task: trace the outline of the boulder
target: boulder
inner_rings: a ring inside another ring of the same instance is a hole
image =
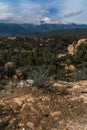
[[[15,67],[15,66],[14,62],[8,62],[4,65],[5,71],[11,70],[9,69],[14,69]]]
[[[18,79],[17,75],[13,75],[13,80],[17,81]]]
[[[18,69],[15,71],[15,75],[16,75],[18,79],[23,80],[25,77],[23,72],[21,71],[23,70]]]
[[[26,81],[21,81],[18,83],[18,87],[24,88],[22,87],[28,87]]]
[[[68,70],[74,71],[75,70],[75,66],[73,65],[67,65],[66,64],[65,69]]]
[[[18,87],[22,87],[20,88],[27,87],[32,87],[34,84],[34,80],[29,79],[27,80],[22,80],[18,83]]]
[[[29,86],[33,86],[34,84],[34,80],[30,79],[26,80],[26,82]]]

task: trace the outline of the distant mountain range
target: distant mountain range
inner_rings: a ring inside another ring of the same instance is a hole
[[[0,23],[0,35],[21,35],[36,34],[45,32],[54,31],[66,30],[71,29],[87,29],[87,25],[81,24],[43,24],[39,25],[29,24],[20,24],[6,23]]]

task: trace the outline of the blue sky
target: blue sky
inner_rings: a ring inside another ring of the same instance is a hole
[[[87,24],[87,0],[0,0],[0,22],[20,23],[39,23],[41,21],[45,21],[47,23],[80,23]]]

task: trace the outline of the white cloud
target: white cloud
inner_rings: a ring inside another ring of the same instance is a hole
[[[52,23],[52,21],[49,17],[45,17],[40,20],[45,22],[46,23],[50,23],[48,24]]]
[[[78,1],[70,0],[66,0],[66,1],[62,8],[61,15],[61,19],[66,21],[69,22],[82,23],[87,24],[87,16],[86,18],[87,10],[87,3],[85,3],[85,0],[76,0]]]
[[[82,13],[84,12],[81,10],[77,12],[70,12],[70,13],[63,16],[63,18],[68,18],[76,16],[81,14]]]
[[[26,1],[22,0],[19,4],[17,8],[15,9],[17,9],[17,13],[15,14],[14,12],[15,18],[14,17],[13,22],[24,23],[32,23],[33,21],[33,24],[36,20],[36,19],[40,20],[37,18],[44,16],[47,12],[48,14],[48,10],[42,7],[41,4],[33,4],[32,2],[25,0]]]
[[[2,2],[0,2],[0,20],[6,20],[10,19],[13,15],[11,12],[10,6],[6,3]]]
[[[87,12],[87,1],[85,0],[76,0],[78,1],[72,0],[51,0],[45,0],[41,2],[34,2],[34,0],[20,0],[14,5],[15,4],[10,1],[12,0],[9,0],[9,2],[4,1],[0,2],[0,21],[22,23],[34,23],[37,22],[38,24],[40,20],[44,21],[48,23],[63,23],[64,21],[68,22],[85,23],[87,24],[87,16],[86,18]],[[48,10],[52,8],[53,8],[57,10],[56,14],[54,16],[52,13],[52,16]],[[50,2],[47,2],[48,1]],[[49,14],[51,15],[48,15]]]

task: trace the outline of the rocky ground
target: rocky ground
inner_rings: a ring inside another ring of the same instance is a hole
[[[43,89],[35,87],[25,87],[27,86],[21,87],[7,87],[3,89],[0,90],[0,130],[87,130],[87,82],[86,80],[82,80],[84,81],[73,82],[55,81],[52,82],[50,87],[48,88]]]

